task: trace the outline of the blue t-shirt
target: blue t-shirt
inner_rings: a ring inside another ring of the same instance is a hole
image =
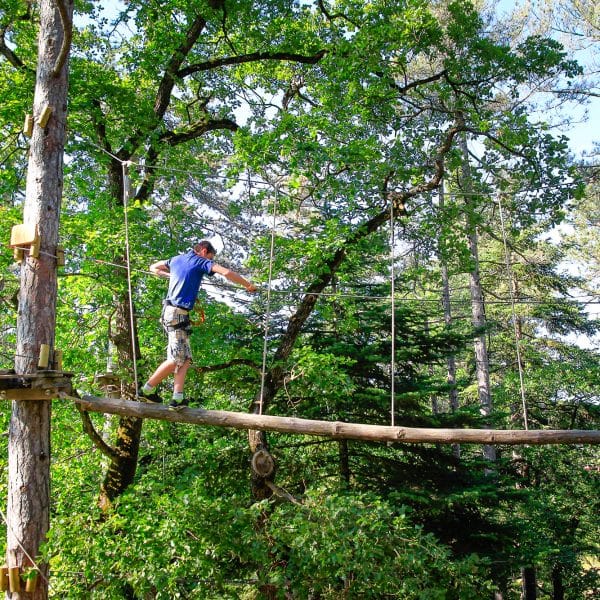
[[[175,305],[188,310],[192,309],[196,300],[202,280],[204,275],[212,275],[211,271],[213,265],[213,261],[199,256],[192,250],[184,254],[176,256],[166,261],[170,274],[169,287],[166,300]]]

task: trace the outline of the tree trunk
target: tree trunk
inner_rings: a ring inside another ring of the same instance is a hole
[[[553,589],[552,600],[564,600],[565,596],[565,590],[563,584],[562,568],[559,564],[555,564],[552,569],[551,578],[552,576],[552,587]]]
[[[536,571],[534,566],[530,566],[521,568],[522,582],[521,600],[536,600],[537,596],[537,588]]]
[[[474,347],[479,401],[481,414],[485,417],[489,417],[492,412],[492,403],[489,372],[489,361],[485,334],[481,333],[474,339]],[[474,263],[473,270],[470,275],[470,288],[472,307],[472,323],[475,328],[484,328],[486,323],[483,294],[480,279],[478,259],[478,244],[477,233],[473,232],[469,237],[469,245]],[[483,449],[483,456],[492,462],[496,460],[496,453],[494,447],[486,445]]]
[[[456,386],[456,361],[454,355],[447,357],[447,373],[446,380],[449,386],[448,399],[451,412],[455,412],[459,408],[458,397],[458,392]],[[450,299],[450,286],[447,266],[443,264],[441,269],[442,285],[442,301],[444,313],[444,319],[446,326],[450,326],[453,322]]]
[[[472,267],[469,286],[470,290],[472,311],[472,324],[476,329],[483,330],[486,325],[484,298],[480,278],[477,222],[473,198],[472,176],[468,159],[468,151],[466,138],[463,134],[460,138],[461,149],[463,154],[461,180],[462,188],[465,193],[465,200],[467,220],[468,243],[472,261]],[[479,401],[481,414],[485,417],[490,417],[492,410],[492,402],[489,369],[489,361],[485,333],[479,333],[474,340],[474,348]],[[495,447],[486,444],[483,448],[483,455],[491,462],[496,461],[496,454]]]
[[[449,388],[448,396],[450,411],[453,413],[457,411],[459,407],[458,396],[458,391],[456,385],[456,358],[452,355],[447,357],[447,373],[446,378]],[[449,283],[448,270],[446,265],[442,264],[441,272],[442,282],[442,299],[444,314],[445,325],[449,327],[452,323],[452,316],[450,300],[450,287]],[[453,444],[452,449],[453,455],[460,460],[461,448],[459,444]]]
[[[444,314],[444,321],[446,326],[452,325],[452,317],[450,285],[448,270],[444,256],[440,255],[442,287],[442,303]],[[452,355],[447,357],[447,373],[446,380],[449,386],[449,404],[451,413],[457,411],[459,407],[458,398],[458,393],[456,385],[456,358]],[[444,209],[444,181],[442,181],[440,186],[439,201],[439,207],[442,214]],[[457,444],[453,446],[453,454],[458,460],[460,457],[460,445]]]
[[[101,488],[98,503],[103,512],[109,510],[114,499],[121,495],[133,481],[136,473],[140,439],[143,421],[137,418],[123,417],[119,422],[115,447],[116,453],[110,461]]]
[[[98,503],[102,510],[109,510],[114,499],[121,495],[134,479],[136,471],[143,420],[132,416],[124,416],[119,420],[114,447],[116,452],[110,456],[110,461],[100,491]],[[132,346],[132,334],[131,319],[128,298],[122,296],[115,299],[117,307],[111,342],[116,347],[118,360],[121,369],[126,372],[133,372],[131,366],[133,362],[134,350]],[[121,385],[121,397],[133,398],[135,394],[134,385],[130,382],[123,381]],[[140,347],[136,340],[134,348]],[[134,321],[134,335],[136,335],[136,330]]]
[[[17,374],[36,374],[41,343],[53,349],[55,338],[57,279],[57,245],[63,182],[63,162],[67,109],[68,74],[67,59],[70,43],[73,6],[69,1],[61,4],[62,17],[54,1],[40,0],[40,27],[37,72],[33,111],[35,123],[31,139],[24,210],[24,223],[38,228],[40,243],[39,258],[33,258],[27,249],[21,267],[21,284],[17,325],[17,342],[15,368]],[[41,569],[35,592],[13,592],[10,598],[44,599],[48,597],[48,567],[39,563],[39,547],[44,540],[49,527],[50,485],[50,438],[51,402],[42,400],[14,401],[12,406],[8,451],[9,474],[7,512],[7,565],[27,569],[34,560]],[[40,116],[50,115],[46,123]]]
[[[350,483],[351,475],[349,459],[348,440],[341,440],[338,444],[339,458],[339,470],[342,483],[345,487],[348,487]]]

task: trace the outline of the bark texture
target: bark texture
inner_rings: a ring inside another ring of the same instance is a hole
[[[113,501],[122,494],[129,485],[133,482],[136,472],[143,421],[135,416],[124,416],[119,421],[114,445],[106,455],[109,461],[105,476],[100,488],[98,503],[102,510],[106,511],[110,509]],[[138,344],[136,338],[135,349],[132,340],[131,316],[127,296],[115,298],[116,309],[114,330],[111,335],[111,342],[116,349],[119,365],[132,371],[134,353],[138,353],[135,360],[139,360]],[[130,382],[121,382],[121,394],[127,398],[133,398],[135,391]],[[133,327],[133,335],[137,336],[137,327]],[[122,276],[122,272],[115,275]]]
[[[59,219],[63,186],[63,162],[67,109],[68,71],[67,64],[73,7],[72,1],[64,0],[57,4],[51,0],[40,0],[40,26],[37,72],[33,111],[35,123],[31,139],[24,210],[24,223],[38,227],[40,239],[40,255],[34,259],[27,249],[21,267],[21,283],[17,323],[17,342],[15,369],[16,374],[34,374],[38,369],[37,365],[41,343],[54,347],[57,284],[56,269]],[[35,593],[13,592],[10,599],[28,598],[41,599],[48,597],[47,567],[39,564],[39,547],[49,529],[50,479],[50,435],[51,405],[48,401],[14,400],[9,432],[9,472],[7,514],[7,565],[28,568],[34,561],[42,568]],[[51,111],[47,122],[40,121],[40,116]]]
[[[466,138],[463,134],[460,139],[461,150],[463,155],[461,185],[465,195],[468,243],[472,262],[469,284],[472,310],[472,323],[474,328],[482,332],[474,338],[474,349],[480,411],[484,417],[490,417],[492,412],[492,400],[489,368],[489,361],[486,337],[483,331],[487,323],[486,319],[483,289],[481,282],[479,262],[479,238],[476,208],[474,202],[472,179]],[[486,445],[482,448],[484,457],[491,462],[496,462],[496,451],[494,447]]]

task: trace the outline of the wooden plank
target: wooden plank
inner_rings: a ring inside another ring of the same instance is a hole
[[[43,400],[47,401],[55,398],[59,398],[63,391],[55,388],[23,388],[19,389],[0,390],[0,400]]]
[[[539,445],[556,444],[600,444],[600,430],[495,430],[412,428],[312,420],[299,418],[186,408],[179,411],[170,411],[166,405],[145,403],[121,399],[112,399],[85,395],[81,398],[70,398],[80,404],[83,409],[89,411],[194,424],[255,430],[273,431],[301,435],[310,435],[343,439],[397,443],[486,444],[518,445],[523,444]]]
[[[39,371],[32,374],[18,374],[12,371],[0,371],[0,389],[5,389],[14,383],[18,387],[41,387],[44,382],[51,382],[51,385],[57,386],[69,383],[74,374],[70,372],[47,370]]]
[[[17,400],[37,400],[57,398],[63,393],[70,393],[72,389],[71,382],[72,373],[66,373],[58,371],[42,371],[34,374],[18,375],[13,372],[4,372],[0,373],[0,399]]]

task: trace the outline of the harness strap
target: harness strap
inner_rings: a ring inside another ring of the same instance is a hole
[[[174,331],[185,328],[190,327],[191,323],[191,322],[188,315],[185,315],[184,319],[174,325],[164,325],[165,329],[168,331]]]

